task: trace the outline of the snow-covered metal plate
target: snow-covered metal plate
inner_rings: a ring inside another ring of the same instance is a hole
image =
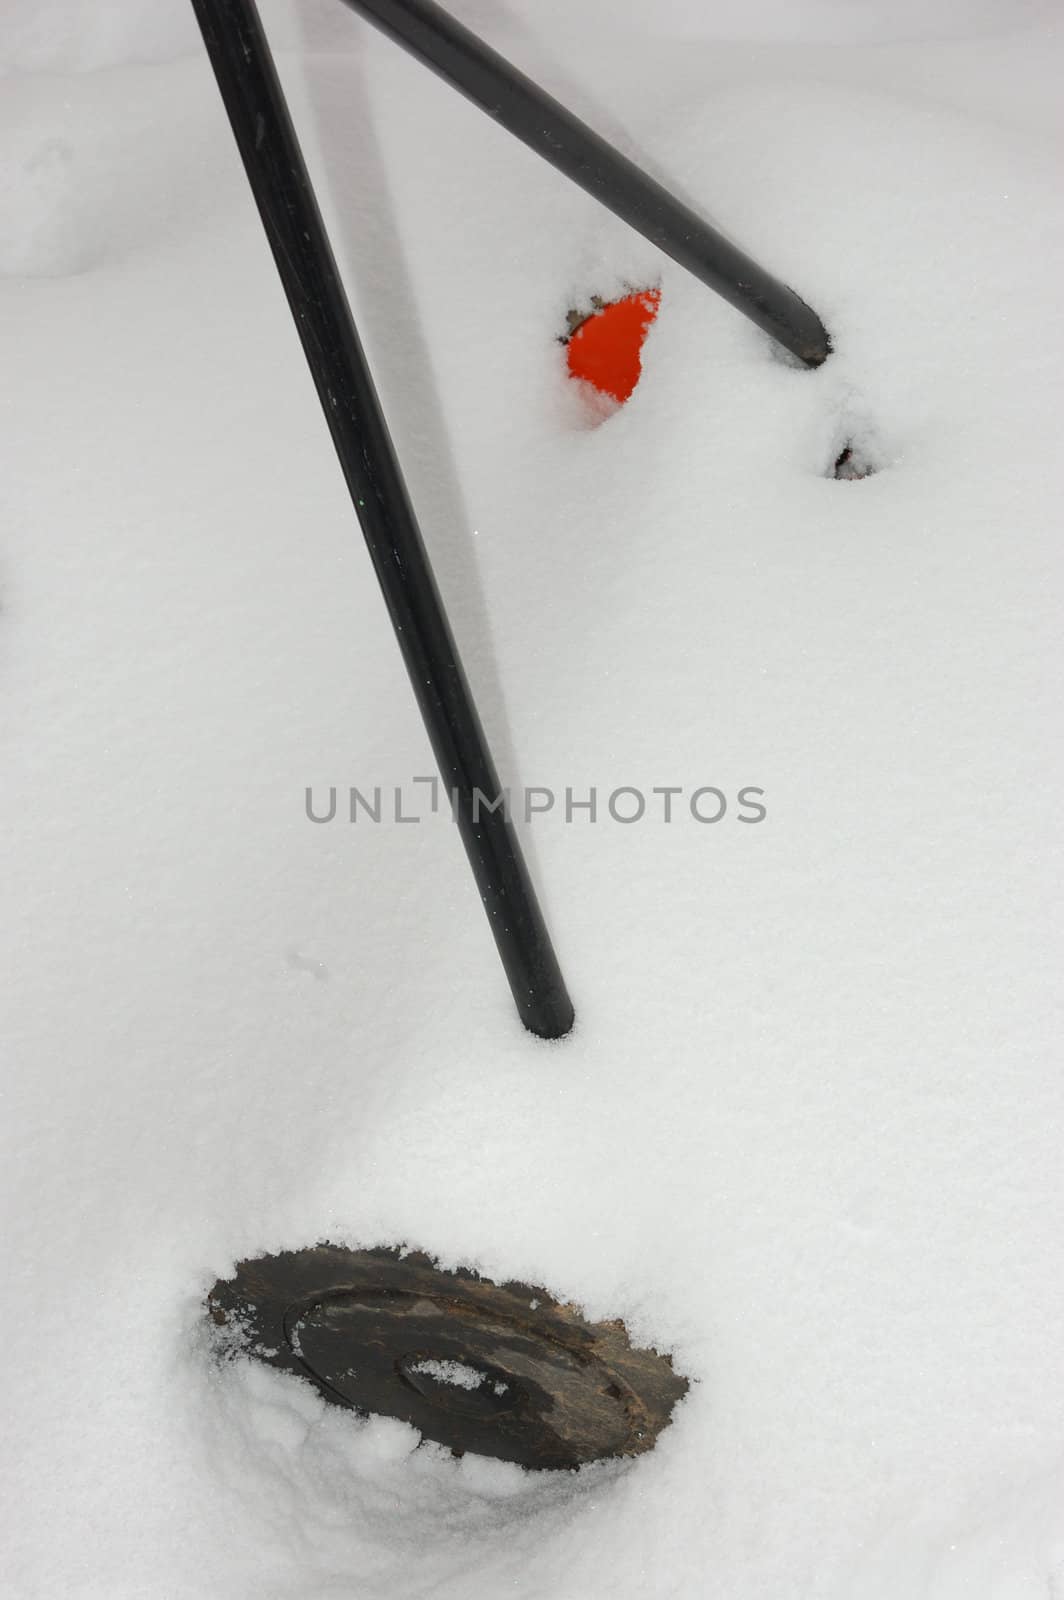
[[[664,1355],[633,1347],[622,1322],[587,1323],[575,1307],[559,1302],[542,1288],[512,1282],[499,1285],[468,1270],[443,1271],[428,1255],[386,1248],[358,1251],[322,1244],[302,1250],[243,1261],[230,1280],[217,1282],[207,1303],[226,1350],[237,1350],[313,1382],[326,1399],[361,1412],[397,1417],[458,1454],[468,1451],[542,1469],[569,1469],[597,1459],[637,1455],[651,1448],[689,1386]]]

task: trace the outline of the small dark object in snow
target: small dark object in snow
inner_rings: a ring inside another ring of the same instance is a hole
[[[225,1335],[221,1348],[254,1356],[272,1366],[311,1380],[327,1400],[359,1411],[397,1417],[459,1455],[467,1451],[541,1469],[568,1469],[599,1459],[637,1455],[651,1449],[688,1385],[656,1351],[632,1348],[622,1322],[588,1323],[573,1306],[557,1302],[545,1289],[516,1283],[496,1284],[468,1270],[444,1271],[426,1254],[383,1248],[359,1251],[323,1245],[240,1262],[234,1278],[216,1283],[208,1298],[209,1315]]]
[[[847,444],[835,459],[832,475],[836,480],[853,481],[866,478],[874,474],[877,469],[866,458],[856,451],[853,445]]]

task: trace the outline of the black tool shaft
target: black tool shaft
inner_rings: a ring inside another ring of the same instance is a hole
[[[819,317],[794,291],[776,279],[432,0],[346,0],[347,4],[490,115],[496,121],[702,281],[811,368],[820,365],[831,351],[830,338]]]
[[[562,1036],[571,1028],[575,1015],[511,822],[502,809],[487,810],[500,793],[499,782],[442,603],[271,56],[253,0],[192,0],[218,84],[429,736],[522,1022],[532,1032],[548,1039]]]

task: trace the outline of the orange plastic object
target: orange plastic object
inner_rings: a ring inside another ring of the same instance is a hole
[[[661,297],[660,289],[651,289],[636,292],[603,307],[578,326],[567,341],[567,359],[570,376],[588,381],[600,391],[623,403],[631,396],[641,376],[641,349],[647,333],[657,314]]]

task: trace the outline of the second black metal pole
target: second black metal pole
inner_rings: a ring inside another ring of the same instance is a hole
[[[502,809],[488,810],[500,793],[499,782],[441,600],[270,53],[253,0],[192,0],[235,137],[438,763],[521,1019],[528,1030],[547,1039],[563,1036],[573,1026],[574,1012],[511,822]]]
[[[344,0],[350,6],[487,113],[491,117],[734,306],[808,366],[819,366],[831,351],[830,337],[817,314],[792,290],[769,273],[432,0]]]

